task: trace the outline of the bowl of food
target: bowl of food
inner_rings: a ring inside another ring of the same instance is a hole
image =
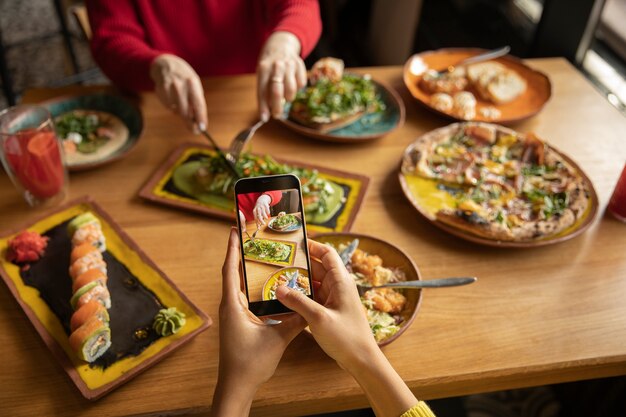
[[[53,118],[57,135],[63,145],[65,157],[65,163],[70,171],[76,171],[94,168],[118,160],[127,154],[135,145],[139,139],[143,126],[143,119],[139,108],[122,96],[110,94],[101,93],[95,94],[59,97],[43,103]]]
[[[280,286],[286,286],[302,292],[307,295],[311,294],[308,276],[308,272],[305,268],[295,267],[286,267],[273,272],[264,284],[262,297],[263,301],[274,300],[276,299],[275,291]]]
[[[389,242],[367,235],[352,233],[323,233],[312,237],[317,241],[331,246],[346,259],[346,266],[356,284],[372,286],[391,282],[421,280],[421,276],[417,267],[409,256],[403,251]],[[379,346],[384,346],[396,340],[411,324],[415,318],[420,305],[422,295],[421,290],[398,290],[389,288],[368,290],[361,298],[362,304],[373,334]]]

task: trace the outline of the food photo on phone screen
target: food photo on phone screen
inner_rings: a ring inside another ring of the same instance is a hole
[[[258,315],[281,314],[289,311],[276,300],[275,289],[282,285],[295,289],[309,296],[312,294],[301,193],[297,178],[290,176],[276,176],[263,179],[250,179],[242,180],[244,187],[236,187],[236,195],[246,292],[251,310]]]

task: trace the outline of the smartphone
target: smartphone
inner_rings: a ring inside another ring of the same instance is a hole
[[[258,316],[276,315],[292,312],[276,299],[275,292],[278,286],[284,285],[300,291],[308,297],[313,299],[313,290],[305,220],[300,180],[295,175],[288,174],[239,179],[235,185],[235,197],[245,291],[248,299],[250,311]]]

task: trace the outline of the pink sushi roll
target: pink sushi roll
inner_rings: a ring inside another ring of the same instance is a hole
[[[74,294],[70,302],[74,310],[78,309],[89,302],[94,300],[99,302],[107,309],[111,308],[111,299],[110,294],[107,288],[96,281],[94,281],[82,287],[77,291]]]
[[[107,273],[106,264],[103,259],[102,254],[98,251],[93,251],[89,253],[78,259],[71,265],[69,269],[69,273],[72,278],[72,280],[76,280],[76,278],[87,271],[91,269],[97,269],[101,271],[106,275]]]
[[[100,251],[103,252],[106,250],[105,239],[99,222],[93,222],[84,224],[77,228],[72,237],[72,245],[77,246],[83,243],[90,243]]]
[[[89,320],[73,331],[69,338],[69,343],[72,349],[77,355],[81,359],[87,362],[93,362],[105,353],[111,345],[111,332],[108,324],[97,317],[93,316]]]

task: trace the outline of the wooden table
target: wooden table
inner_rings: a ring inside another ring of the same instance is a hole
[[[600,198],[600,214],[588,232],[572,240],[555,246],[526,250],[494,249],[471,244],[441,231],[420,218],[402,194],[397,178],[398,161],[404,148],[420,134],[449,123],[415,104],[402,84],[400,67],[371,69],[372,75],[395,86],[407,104],[407,119],[403,128],[376,142],[352,146],[323,143],[299,136],[273,122],[259,130],[252,145],[255,151],[366,174],[372,178],[369,191],[353,229],[391,241],[411,254],[425,278],[476,274],[481,279],[473,286],[426,292],[417,319],[403,336],[383,350],[386,355],[419,398],[425,399],[536,385],[626,374],[626,226],[603,213],[626,156],[626,120],[564,59],[530,60],[531,65],[549,74],[554,86],[553,98],[539,115],[514,127],[522,131],[533,131],[575,159],[592,179]],[[204,142],[186,131],[183,123],[163,108],[152,93],[140,97],[146,126],[140,144],[124,159],[106,167],[71,175],[71,198],[91,194],[183,291],[217,322],[212,327],[176,353],[95,403],[85,401],[52,357],[5,286],[0,284],[0,314],[2,371],[0,375],[0,415],[106,415],[195,412],[208,413],[216,380],[218,353],[218,305],[220,298],[220,270],[231,223],[143,202],[136,195],[143,183],[176,146],[187,141]],[[324,354],[312,339],[302,334],[291,344],[273,378],[257,392],[252,414],[270,416],[307,414],[367,406],[366,400],[355,381]],[[255,119],[255,82],[252,75],[208,80],[206,86],[211,133],[223,145]],[[0,230],[30,220],[37,214],[27,209],[5,175],[0,175]],[[33,102],[63,92],[44,90],[27,93],[25,100]]]

